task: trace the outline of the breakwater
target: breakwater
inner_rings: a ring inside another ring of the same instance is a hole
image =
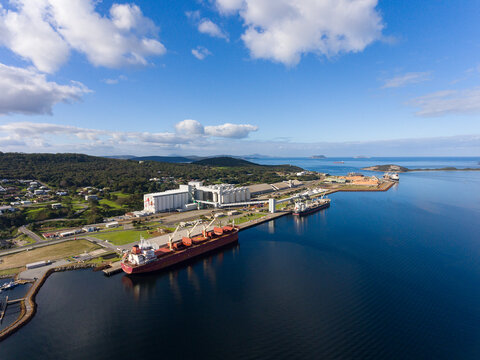
[[[25,325],[32,319],[36,311],[36,307],[35,298],[38,292],[47,279],[52,273],[56,272],[80,269],[95,267],[95,264],[74,264],[70,265],[65,265],[47,270],[40,279],[36,280],[27,294],[23,299],[20,299],[20,314],[14,322],[4,329],[0,331],[0,341],[12,334]]]

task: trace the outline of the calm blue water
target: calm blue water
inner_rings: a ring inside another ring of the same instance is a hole
[[[480,359],[480,172],[421,172],[401,174],[400,183],[389,191],[380,193],[339,193],[332,195],[332,207],[302,219],[284,217],[240,233],[240,244],[171,271],[134,278],[121,275],[108,278],[88,270],[52,274],[37,296],[38,312],[32,321],[13,336],[0,343],[0,359],[152,359],[367,359]],[[307,166],[313,170],[321,170],[324,164]]]
[[[306,169],[328,173],[333,175],[340,174],[346,174],[353,171],[368,174],[375,174],[374,172],[366,171],[362,171],[361,168],[375,165],[394,164],[412,169],[427,168],[443,168],[447,167],[466,168],[480,168],[480,157],[463,157],[459,158],[447,157],[403,157],[391,158],[378,157],[374,158],[331,158],[321,159],[299,158],[276,158],[252,159],[253,162],[267,165],[290,164],[294,164]],[[341,161],[345,162],[342,164],[334,163]]]

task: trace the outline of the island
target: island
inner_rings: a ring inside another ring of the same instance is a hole
[[[480,168],[459,168],[453,167],[431,168],[425,168],[411,169],[397,165],[393,164],[388,164],[384,165],[378,165],[367,167],[362,168],[362,170],[374,171],[381,172],[390,172],[403,173],[408,172],[429,171],[480,171]]]

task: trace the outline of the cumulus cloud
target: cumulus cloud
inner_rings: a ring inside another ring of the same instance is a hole
[[[258,127],[253,125],[247,124],[235,124],[227,123],[219,125],[211,126],[204,126],[199,122],[195,120],[188,119],[177,123],[175,127],[176,133],[189,136],[194,135],[204,135],[213,137],[234,138],[239,139],[248,137],[250,133],[258,130]]]
[[[235,138],[237,139],[246,138],[250,132],[258,131],[258,127],[253,125],[245,124],[237,124],[225,123],[225,124],[214,126],[205,126],[205,134],[216,137]]]
[[[92,0],[9,0],[10,9],[0,8],[0,43],[25,59],[31,61],[36,68],[42,72],[53,73],[66,62],[72,49],[83,53],[91,63],[97,66],[118,67],[129,64],[140,65],[148,64],[146,58],[150,56],[164,54],[166,50],[163,44],[157,40],[157,28],[152,21],[144,16],[138,6],[127,4],[113,4],[110,10],[110,17],[103,16],[96,11],[95,6],[97,2]]]
[[[95,146],[102,148],[150,148],[154,147],[174,149],[186,146],[191,147],[202,147],[217,141],[218,138],[239,139],[247,137],[250,132],[257,130],[257,126],[228,124],[204,127],[199,121],[188,119],[175,124],[175,132],[137,132],[115,131],[96,129],[91,129],[59,124],[27,122],[14,122],[0,125],[0,146],[13,147],[23,144],[23,139],[28,138],[30,147],[63,146],[86,149]],[[210,141],[213,136],[215,140]]]
[[[207,56],[211,55],[211,52],[206,48],[202,46],[197,46],[196,48],[191,50],[192,54],[198,59],[200,60],[204,60]]]
[[[416,98],[411,103],[412,105],[421,108],[415,115],[427,117],[441,116],[449,114],[471,114],[480,112],[480,88],[476,88],[461,90],[449,90],[441,91]]]
[[[394,77],[386,80],[382,88],[395,88],[402,87],[408,85],[422,82],[426,81],[430,79],[430,72],[411,72],[405,74]]]
[[[208,19],[202,19],[198,25],[198,28],[199,32],[206,34],[213,37],[221,38],[227,40],[228,40],[228,36],[226,32],[225,32],[216,24],[210,20]]]
[[[189,119],[187,119],[180,122],[175,125],[175,129],[177,133],[188,135],[201,135],[205,134],[203,125],[199,122],[195,120]]]
[[[382,19],[376,8],[378,0],[215,0],[216,7],[222,13],[238,13],[244,22],[245,30],[241,37],[250,52],[252,58],[270,60],[288,65],[294,65],[299,62],[303,54],[312,53],[329,57],[343,53],[363,51],[369,44],[381,38],[383,26]]]
[[[68,85],[61,85],[55,82],[47,81],[46,76],[33,69],[26,69],[4,65],[0,63],[0,116],[11,113],[34,114],[51,114],[53,105],[60,102],[69,103],[75,101],[79,101],[84,94],[90,92],[89,88],[78,82],[72,82]]]

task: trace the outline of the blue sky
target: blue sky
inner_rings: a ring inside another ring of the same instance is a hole
[[[97,2],[86,0],[61,1],[57,0],[0,0],[0,93],[7,94],[0,98],[0,151],[51,152],[80,152],[98,155],[127,154],[144,155],[195,154],[260,154],[287,156],[322,154],[329,156],[480,155],[480,27],[478,23],[480,3],[475,1],[448,1],[302,0],[240,0]]]

